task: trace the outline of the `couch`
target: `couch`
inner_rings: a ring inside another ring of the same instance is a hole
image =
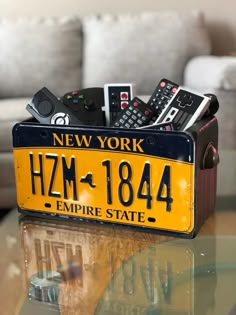
[[[165,77],[179,84],[204,93],[215,93],[220,101],[220,109],[217,114],[219,125],[219,144],[220,162],[218,174],[218,194],[222,196],[231,196],[235,195],[236,175],[236,140],[234,136],[236,129],[235,119],[236,115],[235,107],[236,97],[236,57],[230,56],[211,56],[211,42],[203,15],[198,11],[186,12],[163,11],[159,12],[146,12],[139,14],[121,14],[116,16],[105,14],[101,16],[44,18],[35,17],[12,20],[3,19],[0,23],[0,63],[1,67],[0,78],[0,208],[13,208],[16,204],[15,184],[12,149],[12,125],[31,116],[25,109],[27,103],[34,93],[44,86],[48,87],[55,95],[60,96],[69,91],[89,87],[102,86],[106,83],[117,82],[135,82],[137,95],[146,100],[152,93],[160,79]],[[228,171],[223,171],[221,167],[222,163],[228,165]]]

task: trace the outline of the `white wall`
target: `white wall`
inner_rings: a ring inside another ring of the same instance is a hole
[[[103,13],[138,12],[143,11],[171,9],[183,10],[196,9],[201,9],[205,14],[213,45],[214,53],[221,54],[228,54],[236,50],[236,4],[235,0],[178,0],[121,0],[117,1],[109,0],[40,0],[0,0],[0,17],[16,18],[18,16],[29,16],[33,15],[50,16],[73,15],[87,15]]]

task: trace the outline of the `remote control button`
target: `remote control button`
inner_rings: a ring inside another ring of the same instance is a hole
[[[166,85],[166,82],[162,81],[160,84],[160,85],[163,89]]]
[[[54,107],[49,101],[45,100],[41,102],[38,105],[38,110],[39,114],[45,117],[49,116],[53,111]]]
[[[80,94],[82,95],[78,95],[78,99],[84,99],[84,95]]]
[[[70,118],[68,114],[61,112],[59,112],[52,116],[51,120],[51,124],[62,125],[69,125],[70,121]]]
[[[113,112],[119,111],[119,106],[120,108],[119,102],[112,102],[111,104],[111,108]]]
[[[96,109],[96,105],[93,100],[85,100],[84,102],[84,106],[86,110],[91,111],[97,110]]]
[[[126,102],[122,102],[121,105],[122,110],[123,109],[127,107],[128,105],[128,103]]]
[[[113,92],[111,95],[111,98],[114,99],[118,99],[118,94]]]
[[[146,110],[145,110],[144,114],[146,115],[144,116],[149,116],[150,115],[150,111]]]
[[[176,93],[177,89],[177,87],[173,87],[175,88],[172,88],[172,93]]]
[[[136,100],[134,103],[133,101],[133,106],[137,107],[138,105],[139,107],[139,104]]]
[[[78,95],[78,91],[74,91],[70,94],[74,95]]]
[[[73,104],[78,104],[79,102],[79,100],[78,99],[74,99],[72,100]]]
[[[120,92],[120,99],[123,100],[128,100],[128,93],[126,92]]]
[[[66,98],[68,100],[72,99],[72,95],[67,95]]]

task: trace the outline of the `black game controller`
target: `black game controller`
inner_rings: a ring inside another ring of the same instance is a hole
[[[95,87],[93,88],[89,88],[68,92],[61,98],[61,102],[80,120],[83,122],[83,125],[105,126],[105,112],[101,110],[104,105],[104,89],[99,87]]]
[[[26,108],[32,115],[35,118],[41,123],[49,124],[64,125],[79,125],[84,124],[81,120],[63,105],[54,94],[49,91],[45,86],[34,95],[32,99],[26,107]]]

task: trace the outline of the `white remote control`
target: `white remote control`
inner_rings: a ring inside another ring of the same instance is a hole
[[[172,123],[175,130],[180,130],[184,131],[194,124],[198,120],[202,117],[209,107],[211,102],[210,98],[204,95],[191,91],[185,89],[181,87],[179,87],[174,96],[169,102],[166,107],[161,114],[157,119],[154,124],[165,123]]]
[[[109,83],[104,85],[104,100],[105,105],[104,107],[105,111],[106,125],[110,127],[120,113],[128,104],[133,98],[135,93],[135,85],[131,83]]]

